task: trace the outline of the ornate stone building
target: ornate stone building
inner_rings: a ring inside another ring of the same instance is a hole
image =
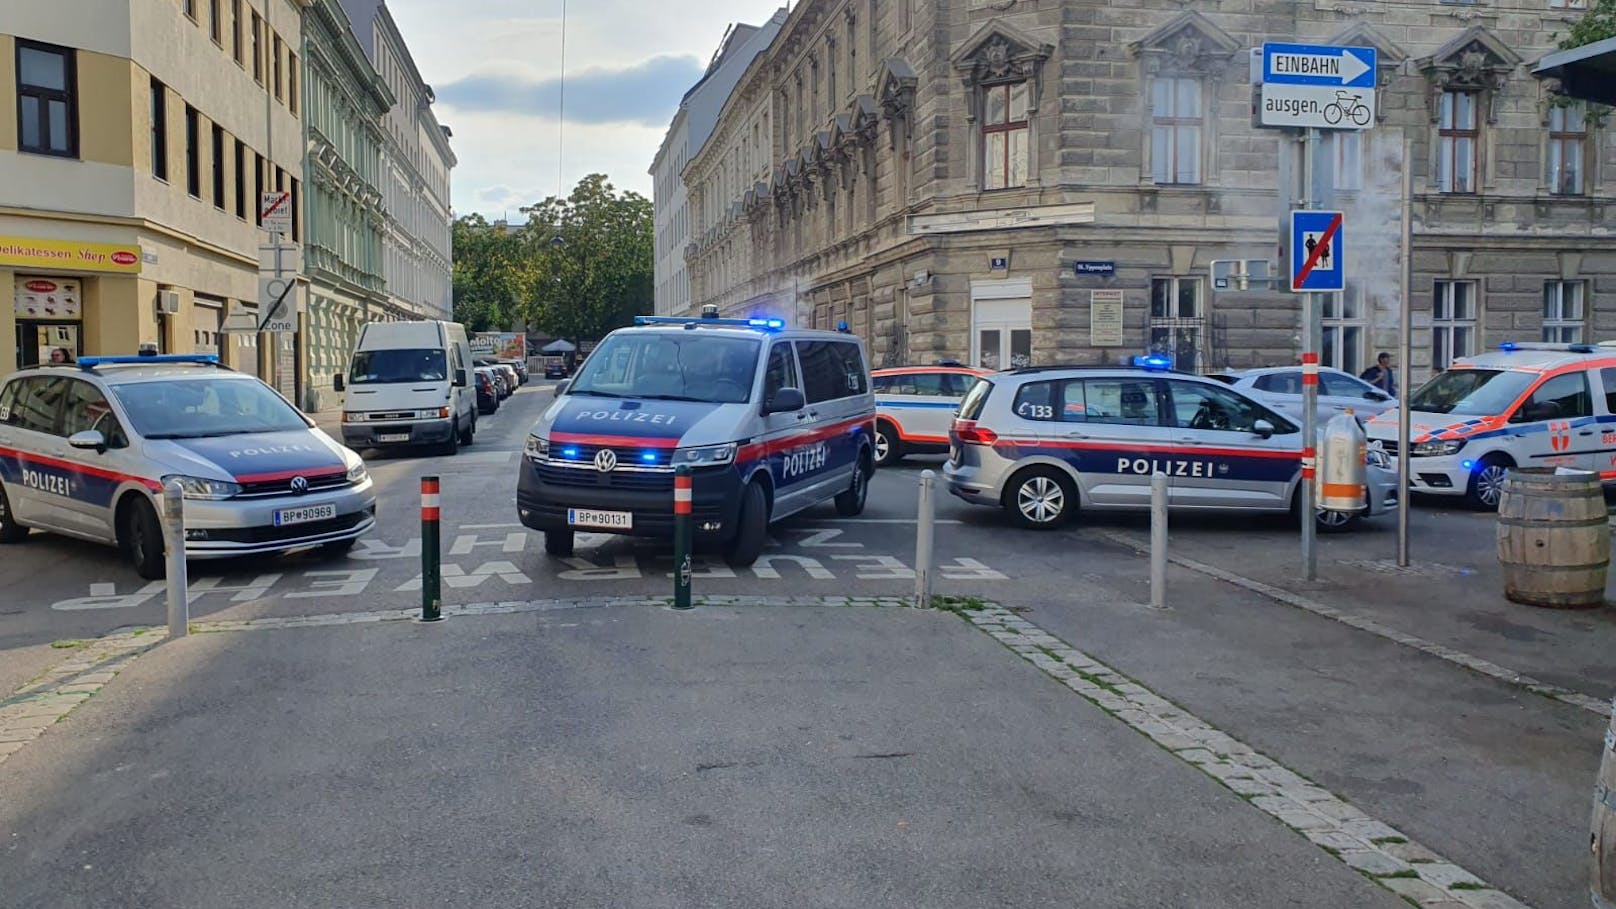
[[[1264,258],[1283,270],[1277,227],[1301,186],[1297,135],[1255,126],[1251,51],[1272,40],[1374,46],[1379,52],[1379,105],[1368,131],[1332,135],[1319,149],[1315,196],[1346,213],[1348,289],[1324,307],[1325,360],[1355,371],[1396,342],[1403,136],[1413,139],[1415,366],[1421,371],[1509,339],[1586,340],[1616,338],[1616,151],[1604,112],[1559,106],[1528,70],[1580,12],[1563,0],[1505,0],[1464,4],[1399,0],[1211,0],[1189,9],[1175,0],[1120,5],[1054,0],[803,0],[733,90],[712,137],[684,171],[693,216],[687,256],[694,304],[717,302],[729,313],[781,312],[800,324],[830,326],[844,320],[870,341],[878,363],[925,362],[948,357],[998,367],[1028,362],[1115,362],[1150,348],[1174,352],[1181,367],[1205,369],[1293,362],[1300,347],[1300,300],[1283,290],[1214,288],[1213,261]]]

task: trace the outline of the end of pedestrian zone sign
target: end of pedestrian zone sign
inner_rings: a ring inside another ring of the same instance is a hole
[[[1290,232],[1290,289],[1294,292],[1342,292],[1345,284],[1344,253],[1344,215],[1337,211],[1298,210],[1291,213]]]

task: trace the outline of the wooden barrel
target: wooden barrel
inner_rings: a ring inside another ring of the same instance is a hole
[[[1593,808],[1591,846],[1591,877],[1590,886],[1593,906],[1599,909],[1616,909],[1616,704],[1613,704],[1612,721],[1604,739],[1603,756],[1596,785]]]
[[[1506,598],[1517,603],[1553,608],[1584,608],[1602,605],[1610,559],[1610,524],[1599,475],[1591,472],[1560,474],[1548,468],[1512,469],[1507,476],[1499,506],[1497,530],[1498,557],[1503,569]]]

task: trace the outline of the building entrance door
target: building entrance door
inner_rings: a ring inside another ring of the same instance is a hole
[[[1030,286],[1024,281],[984,282],[973,285],[973,323],[971,364],[984,369],[1001,370],[1033,365]]]

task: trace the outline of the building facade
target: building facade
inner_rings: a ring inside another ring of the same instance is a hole
[[[424,80],[384,0],[342,0],[359,42],[396,100],[383,119],[382,172],[386,228],[383,234],[383,273],[387,291],[395,307],[423,319],[449,319],[452,311],[452,212],[450,200],[451,172],[457,161],[450,147],[451,131],[439,124],[432,109],[436,95]]]
[[[655,312],[660,315],[681,314],[691,311],[689,280],[684,259],[690,228],[689,195],[681,175],[686,165],[712,134],[720,112],[734,87],[756,57],[770,46],[788,16],[783,7],[761,26],[736,24],[726,33],[701,80],[685,94],[652,164],[655,247]]]
[[[309,280],[309,300],[302,333],[306,350],[306,385],[300,405],[311,412],[340,406],[340,395],[333,390],[335,375],[346,370],[361,324],[409,316],[387,293],[384,277],[384,237],[387,221],[382,172],[383,118],[396,101],[357,41],[346,13],[338,0],[310,0],[304,20],[304,96],[306,137],[306,241],[303,252],[304,270]]]
[[[1335,134],[1318,149],[1318,201],[1347,213],[1347,289],[1322,307],[1322,348],[1327,362],[1356,372],[1395,343],[1400,292],[1397,271],[1403,138],[1412,140],[1414,366],[1419,374],[1506,340],[1597,340],[1616,337],[1616,156],[1609,119],[1597,109],[1559,106],[1529,68],[1582,11],[1564,0],[1501,0],[1484,5],[1380,0],[1217,0],[1188,8],[1171,0],[1117,6],[1092,2],[935,0],[804,0],[732,90],[712,136],[685,168],[692,225],[686,252],[693,304],[718,303],[729,313],[772,312],[825,328],[844,320],[869,340],[878,364],[954,358],[997,369],[1027,363],[1116,362],[1149,349],[1172,353],[1181,368],[1210,369],[1294,362],[1302,344],[1299,300],[1280,289],[1214,287],[1213,261],[1268,260],[1284,272],[1277,227],[1301,187],[1297,134],[1256,127],[1250,52],[1267,40],[1376,47],[1379,106],[1367,131]]]
[[[0,19],[0,290],[0,373],[45,359],[58,346],[72,355],[133,354],[144,344],[164,351],[217,353],[233,367],[266,377],[294,396],[297,371],[295,337],[224,332],[229,316],[256,319],[261,232],[256,224],[259,190],[278,185],[302,202],[302,128],[297,79],[302,32],[300,4],[286,0],[175,0],[104,5],[88,16],[79,5],[39,0],[8,0]]]

